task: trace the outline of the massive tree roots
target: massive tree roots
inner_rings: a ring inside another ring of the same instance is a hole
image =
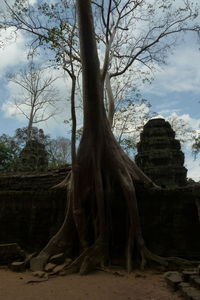
[[[68,206],[65,219],[62,226],[56,235],[52,238],[44,249],[40,252],[38,256],[31,261],[31,269],[35,271],[42,270],[50,257],[63,251],[68,258],[70,256],[74,258],[70,265],[63,264],[62,270],[58,269],[61,275],[77,272],[81,274],[86,274],[97,267],[101,267],[112,264],[113,257],[124,255],[128,272],[132,271],[134,261],[139,258],[141,267],[144,268],[150,261],[165,267],[169,266],[184,267],[199,262],[189,262],[185,260],[176,258],[166,258],[160,257],[152,253],[146,248],[144,240],[142,236],[135,189],[135,182],[141,182],[150,186],[154,185],[152,181],[142,173],[142,171],[129,159],[119,147],[112,135],[109,140],[109,144],[105,143],[106,139],[96,149],[95,144],[89,146],[83,140],[80,146],[76,164],[73,166],[72,171],[64,185],[68,190]],[[121,232],[118,237],[118,228]],[[117,219],[117,211],[120,219]]]

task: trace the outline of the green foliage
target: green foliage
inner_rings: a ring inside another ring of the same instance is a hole
[[[31,138],[34,141],[36,141],[42,144],[46,145],[49,143],[50,137],[49,135],[45,135],[43,130],[36,127],[32,127]],[[25,144],[27,140],[28,134],[28,128],[26,127],[22,127],[24,128],[20,128],[16,129],[14,138],[16,141],[19,146],[20,144],[20,147],[23,147]]]
[[[14,172],[14,171],[16,167],[16,161],[20,151],[20,147],[18,143],[17,143],[15,139],[5,134],[4,134],[0,136],[0,172],[3,173],[10,172]]]
[[[3,133],[0,137],[0,174],[13,173],[17,171],[18,158],[20,153],[26,144],[28,131],[27,127],[26,127],[16,129],[14,137],[9,136]],[[48,162],[49,168],[57,168],[61,166],[65,165],[70,162],[71,158],[71,143],[69,139],[62,137],[58,137],[53,139],[48,135],[44,134],[43,130],[33,126],[32,131],[32,140],[40,143],[44,145],[46,150],[48,154]]]
[[[48,56],[54,55],[49,59],[54,62],[58,65],[66,65],[66,61],[69,61],[70,57],[70,48],[73,47],[73,51],[76,47],[76,54],[78,51],[78,35],[77,28],[75,31],[72,29],[74,25],[74,21],[75,9],[74,1],[70,0],[61,0],[53,3],[49,3],[48,1],[41,0],[34,4],[30,5],[28,0],[15,0],[15,1],[12,7],[16,13],[12,15],[12,21],[19,29],[22,23],[24,29],[25,27],[25,31],[29,31],[30,27],[33,29],[32,32],[37,37],[31,45],[34,50],[39,49],[41,50],[42,48],[48,51]],[[26,28],[28,23],[28,29]]]
[[[6,145],[1,142],[0,143],[0,167],[1,171],[3,169],[7,169],[10,159],[10,155],[9,150],[6,146]]]

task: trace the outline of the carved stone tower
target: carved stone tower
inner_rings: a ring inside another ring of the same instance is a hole
[[[17,166],[18,171],[25,172],[41,172],[46,170],[48,166],[48,154],[46,150],[45,151],[45,146],[37,141],[32,140],[32,141],[27,142],[26,146],[23,148],[19,156],[18,163],[18,168]]]
[[[187,170],[184,166],[184,155],[181,149],[180,142],[175,139],[175,133],[168,122],[161,118],[149,120],[146,124],[140,136],[140,141],[137,146],[138,152],[135,158],[137,164],[144,172],[147,175],[156,183],[159,185],[163,185],[168,187],[173,186],[181,186],[186,185]]]

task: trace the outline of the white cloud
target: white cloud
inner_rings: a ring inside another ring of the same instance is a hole
[[[166,115],[164,116],[171,114],[172,110],[172,109],[164,109],[158,112],[159,115]],[[174,113],[178,113],[182,111],[182,109],[173,109],[173,114]]]
[[[0,72],[1,76],[6,75],[2,73],[4,73],[8,67],[14,67],[24,62],[25,62],[27,55],[26,56],[25,45],[25,39],[23,35],[19,32],[16,33],[14,30],[10,28],[5,31],[1,31],[1,34],[0,38],[4,45],[0,50],[0,58],[1,56],[0,65]]]
[[[45,131],[54,135],[61,135],[66,136],[70,131],[70,122],[68,125],[64,124],[64,120],[69,120],[71,116],[70,102],[70,98],[71,80],[68,76],[64,75],[63,71],[55,69],[51,70],[50,69],[46,69],[43,76],[48,76],[51,74],[53,78],[58,77],[54,84],[58,91],[61,100],[57,104],[57,106],[59,113],[45,122],[42,122],[38,124],[39,127],[44,129]],[[17,85],[12,82],[8,82],[6,87],[9,94],[8,100],[2,104],[1,110],[5,118],[9,119],[16,120],[16,128],[26,126],[28,121],[23,114],[19,112],[16,108],[14,99],[20,99],[22,93],[21,89]],[[82,118],[80,113],[81,112],[77,111],[78,119],[78,123],[80,123]],[[77,97],[77,102],[80,99]],[[50,111],[46,110],[47,114]],[[23,107],[24,111],[26,107]]]
[[[200,165],[199,161],[195,160],[190,156],[189,157],[185,156],[185,165],[188,170],[187,177],[190,178],[194,179],[196,181],[200,181]]]
[[[197,130],[200,126],[200,118],[198,119],[193,118],[188,114],[183,114],[179,116],[177,116],[181,118],[186,122],[195,130]]]
[[[173,54],[169,58],[166,66],[157,66],[157,71],[155,75],[155,79],[153,83],[149,86],[145,86],[145,91],[151,94],[161,96],[167,93],[182,92],[187,92],[200,93],[200,52],[196,43],[193,40],[193,43],[189,44],[182,43]]]
[[[5,116],[5,117],[9,118],[10,117],[14,117],[20,121],[21,121],[21,115],[19,115],[16,107],[14,104],[14,102],[13,102],[9,100],[10,101],[5,102],[2,104],[2,108],[1,108]]]

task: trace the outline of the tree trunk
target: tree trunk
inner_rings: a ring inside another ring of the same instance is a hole
[[[33,109],[31,109],[31,112],[27,128],[27,141],[25,142],[27,142],[31,141],[32,137],[32,133],[33,123]]]
[[[85,274],[97,266],[101,266],[109,262],[111,255],[114,250],[112,242],[115,223],[113,220],[113,214],[118,201],[117,194],[121,195],[121,200],[124,204],[125,214],[127,217],[127,227],[120,224],[124,229],[123,235],[125,236],[123,248],[126,253],[127,270],[130,272],[132,268],[133,256],[134,250],[137,250],[141,259],[142,268],[149,259],[165,265],[169,262],[153,254],[146,248],[142,235],[137,205],[136,195],[134,186],[136,182],[140,182],[153,186],[152,182],[126,155],[119,146],[112,133],[109,122],[106,116],[103,100],[103,81],[101,77],[94,32],[91,5],[91,0],[77,0],[77,8],[78,14],[81,56],[83,75],[83,88],[84,122],[82,139],[81,139],[72,175],[69,182],[69,197],[68,212],[63,225],[57,234],[41,252],[38,257],[31,261],[31,268],[35,270],[41,269],[47,261],[50,256],[61,251],[61,247],[66,251],[70,249],[72,241],[70,228],[75,223],[79,241],[79,256],[73,261],[71,265],[63,270],[61,274],[66,274],[79,271],[81,274]],[[69,249],[65,249],[67,245]]]
[[[113,97],[112,89],[110,81],[110,77],[109,74],[107,74],[105,79],[107,95],[108,97],[108,119],[110,123],[111,129],[113,125],[113,120],[115,111],[114,96]]]

